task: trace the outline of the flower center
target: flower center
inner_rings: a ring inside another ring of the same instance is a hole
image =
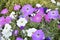
[[[20,22],[23,23],[23,21]]]
[[[38,39],[40,35],[41,34],[37,34]]]
[[[29,10],[29,8],[26,9]]]

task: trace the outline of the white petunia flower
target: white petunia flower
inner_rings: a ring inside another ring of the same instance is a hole
[[[14,14],[17,14],[13,11],[10,15],[11,18],[14,19],[18,16]]]
[[[40,4],[36,4],[36,8],[37,6],[38,8],[43,6]]]
[[[57,2],[57,6],[60,6],[60,2]]]
[[[56,3],[56,1],[55,0],[51,0],[52,3]]]
[[[26,30],[27,34],[27,36],[31,37],[32,35],[37,29],[33,28],[29,28],[31,29]]]
[[[18,27],[25,26],[27,22],[27,20],[26,19],[21,17],[18,21],[17,19],[17,23]]]
[[[5,38],[3,37],[1,37],[1,40],[5,40]]]
[[[11,27],[12,29],[11,25],[7,24],[5,24],[5,26],[3,30],[2,31],[3,36],[7,39],[11,36],[12,36],[12,31]]]
[[[24,40],[27,40],[27,38],[24,38]]]
[[[10,40],[10,38],[7,39],[2,36],[1,39],[2,40]]]

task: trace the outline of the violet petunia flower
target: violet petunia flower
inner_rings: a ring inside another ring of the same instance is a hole
[[[8,23],[12,22],[11,21],[11,19],[8,15],[5,19],[5,24]]]
[[[29,4],[25,5],[24,5],[21,10],[22,14],[23,12],[24,17],[25,17],[33,13],[34,12],[34,8]]]
[[[45,40],[51,40],[51,38],[50,37],[46,37]]]
[[[20,30],[22,30],[26,27],[22,26],[21,25]]]
[[[6,18],[3,16],[1,17],[0,18],[0,25],[1,27],[7,23],[10,23],[11,21],[11,19],[8,15]]]
[[[3,16],[1,17],[0,18],[0,27],[3,27],[4,23],[5,24],[4,20],[5,20]]]
[[[17,36],[16,40],[24,40],[22,38],[18,37]]]
[[[2,10],[1,13],[2,14],[7,14],[8,13],[8,9],[6,8]]]
[[[44,32],[42,30],[38,30],[32,34],[32,40],[44,40],[45,38]]]
[[[21,6],[16,4],[15,6],[14,4],[14,10],[16,11],[20,9],[21,7]]]
[[[54,11],[49,11],[48,14],[47,14],[50,19],[58,19],[59,15],[59,14],[58,10],[52,10]]]
[[[59,30],[60,28],[60,23],[58,26]]]
[[[42,16],[41,16],[38,14],[36,14],[36,15],[30,18],[32,22],[37,22],[38,23],[42,21]]]
[[[37,13],[43,17],[44,15],[44,8],[42,7],[38,8],[35,8],[36,12]]]
[[[50,22],[51,20],[46,13],[45,17],[44,17],[46,22]]]
[[[19,32],[18,30],[14,30],[13,33],[13,35],[17,36]]]

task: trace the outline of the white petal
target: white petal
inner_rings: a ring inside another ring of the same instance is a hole
[[[56,1],[55,0],[51,0],[52,3],[56,3]]]

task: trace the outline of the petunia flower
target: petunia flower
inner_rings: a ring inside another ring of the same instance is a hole
[[[40,4],[36,4],[36,8],[37,6],[38,8],[43,6]]]
[[[1,13],[2,14],[7,14],[8,13],[8,9],[6,8],[2,10]]]
[[[47,37],[43,40],[51,40],[51,38],[49,37]]]
[[[24,17],[25,17],[33,13],[34,12],[34,8],[29,4],[25,5],[24,5],[21,10],[22,14],[23,12]]]
[[[28,21],[24,18],[20,17],[21,18],[17,20],[17,25],[18,27],[25,26],[27,22]]]
[[[3,16],[1,17],[0,18],[0,28],[3,27],[4,23],[5,24],[4,20],[5,20]]]
[[[14,14],[16,14],[13,10],[9,16],[11,19],[16,19],[17,15]]]
[[[52,20],[48,17],[47,13],[44,17],[46,22],[50,22]]]
[[[8,15],[6,18],[3,16],[1,17],[0,18],[0,27],[3,27],[3,25],[8,24],[11,22],[11,19]]]
[[[37,22],[38,23],[42,21],[42,16],[41,16],[38,14],[36,14],[36,15],[30,18],[32,22]]]
[[[60,28],[60,23],[58,26],[59,30]]]
[[[32,35],[37,29],[33,28],[29,28],[31,29],[26,30],[27,34],[27,36],[31,37]]]
[[[60,2],[57,2],[57,6],[60,6]]]
[[[18,37],[17,36],[16,40],[24,40],[22,38]]]
[[[42,30],[38,30],[32,34],[32,40],[44,40],[45,38],[44,32]]]
[[[14,4],[14,10],[16,11],[20,9],[21,7],[21,6],[16,4],[15,6]]]
[[[11,35],[12,37],[12,30],[13,32],[11,25],[9,24],[5,24],[5,26],[3,30],[2,29],[3,38],[4,36],[7,40]]]
[[[14,30],[13,33],[14,36],[17,36],[19,32],[18,30]]]
[[[37,9],[36,13],[37,13],[41,16],[43,17],[44,15],[44,8],[42,7],[38,8],[35,8],[36,11]]]
[[[58,10],[51,10],[53,11],[49,11],[48,14],[47,14],[50,19],[58,19],[59,15],[59,14]]]
[[[52,3],[56,3],[56,1],[55,0],[51,0]]]

